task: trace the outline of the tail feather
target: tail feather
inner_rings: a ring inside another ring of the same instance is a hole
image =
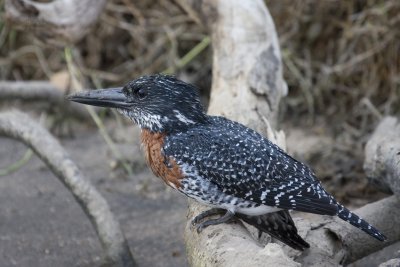
[[[253,226],[261,232],[265,232],[289,246],[297,250],[303,251],[311,246],[298,235],[296,227],[288,211],[282,210],[277,212],[264,214],[259,216],[250,216],[242,214],[236,214],[237,217],[247,223]]]
[[[339,210],[338,211],[338,217],[347,222],[360,229],[371,236],[381,241],[384,241],[388,238],[384,235],[377,229],[361,218],[357,215],[353,213],[342,205],[338,203]]]

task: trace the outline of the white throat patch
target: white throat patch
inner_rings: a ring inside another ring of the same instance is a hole
[[[158,129],[162,129],[163,127],[161,121],[162,119],[160,115],[156,115],[147,113],[145,113],[141,111],[137,114],[135,111],[122,109],[118,109],[119,112],[129,118],[135,123],[139,124],[139,126],[143,128],[143,127],[153,129],[155,125],[156,127],[157,125]]]

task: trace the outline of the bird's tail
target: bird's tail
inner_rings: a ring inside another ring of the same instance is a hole
[[[342,205],[338,203],[337,204],[339,208],[338,213],[338,217],[347,222],[360,229],[371,236],[381,241],[384,241],[388,238],[384,235],[377,229],[361,218],[357,215],[353,213]]]
[[[296,227],[288,211],[284,210],[280,211],[266,214],[258,216],[250,216],[242,214],[235,214],[235,216],[259,230],[259,231],[267,233],[289,246],[295,249],[302,251],[311,246],[298,235]]]

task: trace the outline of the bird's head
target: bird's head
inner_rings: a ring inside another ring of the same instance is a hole
[[[116,108],[118,111],[132,120],[142,128],[147,129],[153,132],[170,132],[181,131],[197,124],[204,123],[207,121],[207,117],[200,102],[197,89],[193,86],[170,76],[158,74],[156,75],[144,76],[129,82],[123,88],[115,88],[96,90],[83,91],[68,96],[68,99],[75,102],[96,106]]]

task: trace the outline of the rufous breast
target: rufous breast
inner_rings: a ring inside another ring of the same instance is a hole
[[[148,164],[154,174],[159,177],[163,179],[166,184],[176,189],[180,188],[181,184],[180,180],[184,178],[181,170],[175,160],[171,156],[169,158],[162,154],[162,149],[164,144],[164,140],[166,135],[162,133],[153,133],[146,129],[142,129],[141,136],[142,145],[145,155]]]

